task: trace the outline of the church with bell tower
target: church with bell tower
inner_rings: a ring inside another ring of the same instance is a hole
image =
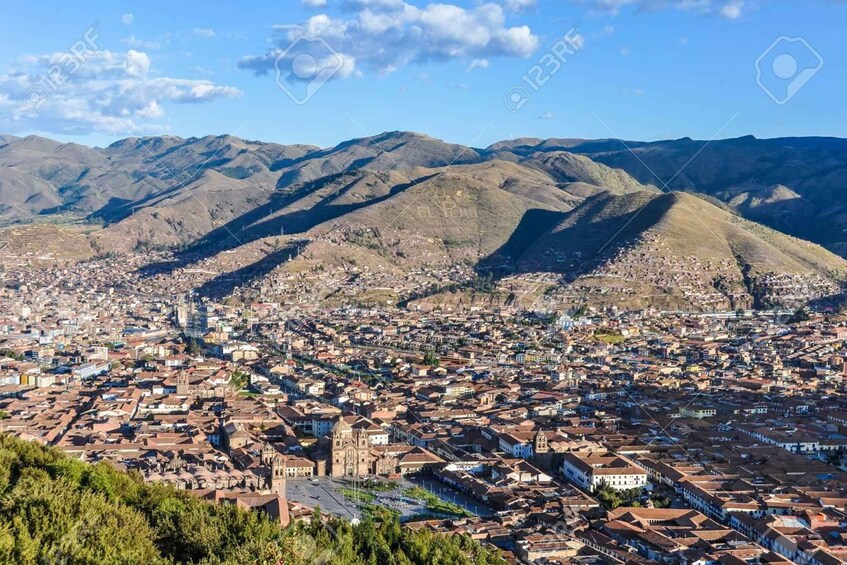
[[[189,381],[188,374],[184,372],[180,372],[176,378],[176,391],[175,391],[178,396],[186,396],[190,394],[190,385]]]
[[[271,471],[270,488],[271,492],[285,498],[286,496],[286,466],[285,461],[281,456],[276,456],[271,463]]]
[[[287,472],[285,460],[276,450],[271,443],[266,443],[261,452],[261,464],[270,470],[269,477],[267,485],[271,493],[277,494],[285,499],[286,495],[286,484]]]
[[[354,429],[342,416],[331,430],[331,476],[336,477],[350,476],[355,477],[366,476],[370,474],[371,462],[370,446],[366,429]]]
[[[535,455],[543,454],[549,452],[548,439],[544,431],[539,429],[539,431],[535,434],[533,442],[533,451]]]

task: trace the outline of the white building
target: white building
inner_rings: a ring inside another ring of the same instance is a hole
[[[509,454],[516,458],[527,459],[533,457],[533,444],[531,436],[525,437],[519,437],[515,434],[509,433],[503,433],[498,435],[498,446],[499,450]]]
[[[591,453],[585,454],[565,453],[562,469],[563,473],[568,480],[584,491],[591,492],[603,484],[607,485],[616,490],[626,490],[636,488],[643,488],[649,485],[646,470],[637,466],[629,459],[623,456],[610,453]]]

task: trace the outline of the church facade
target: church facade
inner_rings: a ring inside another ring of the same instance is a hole
[[[331,444],[331,476],[336,477],[350,476],[359,477],[369,475],[371,470],[371,451],[367,431],[363,429],[355,429],[341,417],[333,427],[330,434]]]
[[[278,495],[284,498],[286,497],[286,480],[287,474],[285,460],[279,455],[271,444],[266,444],[263,449],[261,455],[262,464],[269,469],[269,475],[267,487],[269,488],[270,492]]]

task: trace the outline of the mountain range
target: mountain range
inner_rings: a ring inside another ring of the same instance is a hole
[[[791,304],[840,295],[847,255],[847,140],[833,138],[733,139],[707,142],[687,139],[652,142],[520,138],[478,148],[450,144],[416,132],[387,132],[376,136],[350,140],[331,148],[250,141],[229,136],[128,138],[99,149],[37,137],[0,136],[0,221],[13,227],[0,232],[0,248],[32,251],[31,235],[20,223],[76,224],[85,223],[85,245],[73,244],[75,260],[84,247],[97,254],[171,248],[191,263],[242,250],[250,263],[257,245],[273,241],[273,250],[297,244],[294,261],[275,261],[271,268],[295,270],[320,264],[396,275],[459,268],[494,281],[504,301],[521,301],[521,286],[543,274],[542,291],[532,290],[532,299],[564,304],[595,302],[613,305],[713,309]],[[444,295],[436,284],[430,294]]]

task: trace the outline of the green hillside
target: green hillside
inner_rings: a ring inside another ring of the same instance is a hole
[[[321,563],[344,564],[421,564],[425,563],[466,564],[502,563],[501,558],[465,536],[441,537],[425,531],[415,532],[404,528],[390,515],[378,521],[367,520],[355,527],[343,521],[314,519],[311,525],[294,524],[284,530],[261,514],[247,512],[231,505],[216,506],[163,485],[145,485],[137,475],[120,472],[105,463],[92,465],[64,457],[59,451],[0,435],[0,563],[119,564],[221,563],[234,564]]]

